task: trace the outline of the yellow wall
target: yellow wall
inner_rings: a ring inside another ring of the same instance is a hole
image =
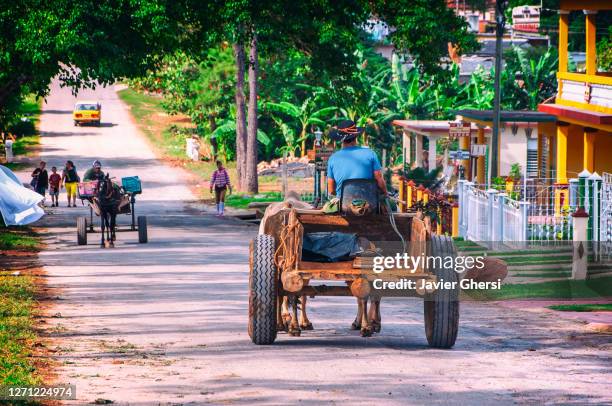
[[[584,127],[572,124],[570,127],[568,141],[568,162],[567,164],[568,178],[575,178],[583,169],[583,153]],[[594,163],[595,169],[600,175],[604,172],[612,173],[612,133],[599,130],[595,133]]]
[[[612,133],[599,130],[595,133],[594,163],[596,172],[601,175],[603,171],[604,172],[612,173]]]
[[[575,125],[570,125],[567,149],[567,174],[568,178],[576,178],[578,173],[582,172],[583,168],[583,127]]]

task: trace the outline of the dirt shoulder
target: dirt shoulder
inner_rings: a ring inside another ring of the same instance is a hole
[[[53,313],[53,301],[58,293],[47,286],[47,279],[38,257],[38,252],[44,248],[37,233],[26,227],[2,229],[0,233],[0,295],[0,341],[5,351],[0,352],[0,365],[4,365],[0,373],[0,384],[9,385],[49,384],[55,381],[54,366],[51,357],[52,348],[54,344],[46,331],[46,321]]]

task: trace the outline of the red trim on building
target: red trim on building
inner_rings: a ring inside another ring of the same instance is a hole
[[[591,111],[558,104],[540,104],[538,107],[538,111],[556,115],[561,121],[564,117],[570,119],[578,120],[593,124],[600,125],[612,124],[612,114],[609,114]]]

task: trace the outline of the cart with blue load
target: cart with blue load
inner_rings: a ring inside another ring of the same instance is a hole
[[[142,193],[142,184],[138,176],[121,177],[121,183],[114,186],[120,189],[122,200],[119,206],[118,214],[123,214],[131,216],[131,222],[128,228],[123,228],[116,227],[114,231],[137,231],[139,243],[148,243],[147,221],[147,217],[143,215],[137,216],[135,210],[136,196]],[[83,216],[77,217],[77,241],[78,245],[87,245],[87,234],[96,232],[93,222],[94,213],[98,215],[94,201],[98,188],[99,181],[85,181],[78,184],[78,196],[83,202],[87,201],[89,206],[90,212],[89,218]]]

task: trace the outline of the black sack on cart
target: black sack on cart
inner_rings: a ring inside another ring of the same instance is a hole
[[[316,232],[304,234],[302,248],[302,260],[316,262],[336,262],[349,260],[353,259],[356,255],[362,251],[358,243],[357,235],[353,233],[329,232]]]

